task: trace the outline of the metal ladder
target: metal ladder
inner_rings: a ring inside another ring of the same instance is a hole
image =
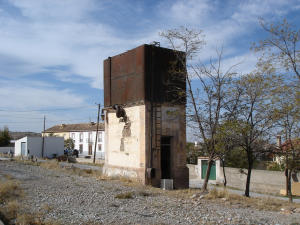
[[[161,106],[159,105],[154,105],[154,121],[155,139],[155,148],[158,152],[160,150],[161,146],[162,127],[162,117]]]

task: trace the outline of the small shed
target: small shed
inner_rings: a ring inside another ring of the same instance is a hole
[[[42,157],[42,152],[43,138],[41,137],[29,137],[27,136],[16,141],[15,144],[15,156],[29,156]],[[52,158],[55,156],[63,155],[64,153],[64,138],[62,137],[44,137],[44,152],[43,156],[48,158]]]

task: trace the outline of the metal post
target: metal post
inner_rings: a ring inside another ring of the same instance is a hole
[[[42,159],[44,156],[44,145],[45,139],[44,141],[45,137],[44,138],[45,134],[45,122],[46,118],[44,114],[44,124],[43,128],[42,143]]]
[[[98,105],[98,109],[97,122],[97,126],[96,137],[95,142],[94,155],[93,162],[95,165],[96,155],[96,151],[97,143],[98,135],[99,121],[100,108],[100,104],[96,104]]]

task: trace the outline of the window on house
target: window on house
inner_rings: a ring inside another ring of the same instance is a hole
[[[88,142],[92,142],[92,132],[89,132],[88,135]]]
[[[80,142],[83,142],[83,133],[81,131],[80,136]]]
[[[80,144],[79,147],[79,152],[82,153],[83,151],[83,144]]]
[[[72,139],[75,140],[75,133],[72,133],[71,136]]]
[[[98,151],[102,151],[102,144],[98,144]]]
[[[98,142],[102,142],[102,132],[98,132]]]

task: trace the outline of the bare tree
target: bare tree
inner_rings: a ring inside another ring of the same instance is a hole
[[[298,79],[300,82],[300,70],[299,66],[300,60],[300,30],[294,30],[285,18],[282,23],[268,24],[262,19],[259,20],[261,26],[269,35],[266,39],[261,41],[257,44],[253,45],[256,52],[264,52],[260,60],[263,64],[277,67],[276,63],[282,68],[289,72],[293,73]],[[285,73],[286,76],[290,73]]]
[[[178,59],[187,65],[186,75],[185,77],[187,84],[187,124],[192,127],[197,137],[201,138],[202,142],[202,149],[208,158],[208,165],[202,190],[207,190],[207,186],[211,168],[213,164],[213,160],[218,157],[217,140],[217,133],[218,127],[223,116],[226,103],[226,87],[231,84],[232,77],[235,73],[231,72],[234,66],[225,71],[222,71],[222,59],[223,51],[217,51],[217,60],[211,60],[207,65],[203,64],[196,66],[192,61],[204,44],[202,31],[196,31],[181,27],[180,29],[169,30],[160,34],[161,36],[167,39],[170,47],[176,50],[180,50],[185,52],[187,61],[183,58]],[[193,86],[194,81],[199,82],[198,86]]]

